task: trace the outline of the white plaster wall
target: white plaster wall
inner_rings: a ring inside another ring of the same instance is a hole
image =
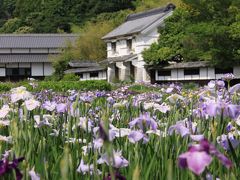
[[[115,65],[114,64],[110,64],[109,66],[108,64],[107,73],[107,78],[108,82],[113,82],[113,81],[115,78]]]
[[[107,42],[107,57],[112,57],[112,53],[113,55],[111,47],[111,42]]]
[[[51,63],[46,63],[45,61],[44,66],[44,76],[48,76],[52,75],[54,71],[53,67]]]
[[[182,69],[178,69],[178,80],[184,80],[184,70]]]
[[[240,78],[240,66],[235,66],[233,69],[233,71],[235,78]]]
[[[171,69],[171,76],[173,80],[177,80],[178,78],[178,70],[177,69],[173,69],[172,71]]]
[[[213,68],[207,68],[208,72],[208,79],[215,79],[215,69]]]
[[[184,70],[182,69],[172,69],[171,72],[171,76],[158,76],[158,70],[155,71],[155,79],[158,81],[162,81],[171,80],[169,81],[178,80],[207,80],[216,79],[220,79],[225,75],[223,74],[215,74],[215,69],[210,67],[203,67],[205,68],[200,68],[200,74],[198,75],[184,75]],[[236,78],[240,78],[240,66],[235,66],[233,69],[233,73],[235,77]]]
[[[200,68],[200,79],[208,79],[208,69],[206,68]]]
[[[117,43],[117,51],[119,55],[120,56],[129,55],[130,54],[127,47],[127,43],[126,39],[122,40],[119,40]]]
[[[0,77],[5,77],[6,76],[6,72],[5,68],[0,68]]]
[[[32,76],[43,76],[44,75],[43,72],[43,63],[32,63],[32,67],[31,72],[32,72]]]
[[[89,80],[106,80],[107,79],[106,74],[106,72],[104,71],[99,71],[98,73],[98,77],[93,77],[95,78],[91,77],[90,78],[90,73],[86,72],[88,73],[83,73],[83,78],[79,79],[82,81]]]

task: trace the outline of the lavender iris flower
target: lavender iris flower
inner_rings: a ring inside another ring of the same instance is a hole
[[[40,178],[39,174],[36,173],[34,169],[34,167],[30,172],[29,170],[29,174],[31,178],[31,180],[40,180]]]
[[[231,146],[235,149],[240,144],[239,140],[236,139],[232,133],[230,133],[227,135],[224,134],[218,137],[217,136],[217,140],[218,144],[219,144],[226,150],[230,150],[230,144],[231,142]]]
[[[105,164],[110,165],[118,169],[123,167],[127,167],[129,163],[128,162],[122,155],[121,151],[113,151],[113,157],[109,157],[107,153],[106,155],[106,153],[102,155],[100,159],[97,160],[98,164],[100,164],[107,163]]]
[[[223,74],[225,75],[221,78],[224,79],[222,80],[229,81],[235,78],[235,76],[231,73],[226,73],[228,74]]]
[[[228,104],[230,103],[222,102],[210,102],[206,104],[208,105],[207,106],[206,111],[208,115],[212,117],[216,117],[217,115],[221,115],[221,114],[223,111],[223,115],[226,116],[231,117],[229,118],[236,119],[240,114],[240,105]]]
[[[135,143],[143,139],[144,139],[145,144],[148,140],[148,139],[145,134],[140,131],[131,131],[129,135],[128,134],[128,138],[131,143]]]
[[[146,113],[140,115],[139,117],[134,119],[134,120],[129,123],[130,128],[132,128],[136,126],[142,130],[145,131],[147,129],[149,129],[156,130],[158,126],[156,121],[152,118],[148,112],[144,112]]]
[[[222,163],[225,167],[229,168],[232,166],[232,162],[215,148],[214,145],[210,144],[208,140],[204,139],[202,140],[201,140],[199,144],[191,145],[186,153],[181,154],[178,159],[179,166],[182,168],[188,168],[193,172],[199,176],[212,161],[212,156],[216,156]]]
[[[67,111],[67,105],[63,103],[59,103],[61,104],[57,104],[56,109],[58,113],[63,113]]]
[[[240,83],[238,84],[237,84],[233,86],[229,89],[229,93],[232,94],[233,94],[238,91],[240,90]]]
[[[174,131],[178,134],[182,134],[181,135],[183,138],[184,136],[192,134],[191,132],[195,132],[196,130],[196,123],[193,123],[186,120],[182,120],[184,121],[180,121],[176,122],[176,124],[169,127],[168,131],[170,135],[172,135]]]
[[[51,111],[55,110],[57,104],[56,103],[56,102],[45,101],[42,105],[43,108],[49,111]]]

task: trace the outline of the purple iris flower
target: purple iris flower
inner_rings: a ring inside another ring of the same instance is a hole
[[[224,88],[225,86],[225,82],[221,80],[217,80],[216,83],[217,87],[220,88]]]
[[[236,119],[240,114],[240,105],[228,104],[230,103],[222,102],[211,102],[207,103],[206,111],[208,115],[212,117],[216,117],[217,115],[221,115],[222,111],[223,113],[223,115],[226,116],[231,117],[229,118]]]
[[[196,130],[196,124],[186,120],[182,120],[184,121],[180,121],[176,122],[176,124],[169,127],[168,131],[170,135],[172,135],[174,131],[178,134],[182,134],[181,135],[183,138],[184,136],[192,134],[193,131],[193,134]]]
[[[239,83],[235,85],[230,88],[229,91],[230,94],[234,94],[236,92],[240,90],[240,83]]]
[[[122,155],[121,151],[113,151],[113,154],[110,158],[109,155],[107,153],[103,154],[100,158],[101,159],[98,159],[97,163],[100,164],[106,163],[107,165],[112,166],[118,169],[123,167],[127,167],[129,163]]]
[[[230,150],[230,142],[232,147],[233,148],[235,149],[240,144],[239,140],[236,139],[232,133],[230,133],[227,135],[224,134],[218,137],[217,136],[217,140],[218,144],[219,144],[226,150]]]
[[[61,104],[57,104],[56,109],[58,113],[63,113],[67,111],[67,105],[63,103],[59,103]]]
[[[227,73],[223,75],[225,76],[222,77],[223,80],[228,81],[229,81],[235,78],[235,76],[231,73]]]
[[[133,121],[129,122],[130,129],[131,128],[132,128],[136,126],[141,129],[141,130],[146,131],[146,129],[150,129],[155,131],[156,130],[158,126],[156,121],[152,118],[148,112],[144,112],[146,113],[140,115],[139,117],[134,119]]]
[[[193,172],[199,176],[212,161],[212,156],[216,156],[222,163],[222,164],[228,168],[229,168],[232,166],[232,162],[215,148],[214,145],[210,144],[208,140],[204,139],[202,140],[201,140],[199,144],[191,145],[188,150],[188,151],[180,155],[178,159],[179,166],[182,168],[188,168]]]
[[[57,103],[56,105],[56,102],[45,101],[42,105],[43,108],[49,111],[53,111],[56,107]]]
[[[117,180],[125,180],[127,179],[118,172],[115,172],[114,175],[114,179]],[[108,174],[106,177],[105,176],[103,180],[112,180],[111,175],[112,174]]]
[[[108,96],[107,101],[110,105],[113,105],[115,103],[115,99],[114,101],[113,97],[109,97]]]
[[[21,172],[18,167],[18,164],[25,159],[23,157],[19,158],[15,158],[15,156],[12,162],[9,162],[8,157],[6,159],[0,160],[0,176],[2,176],[8,173],[12,170],[15,170],[16,175],[16,179],[19,180],[21,180],[23,176]]]
[[[143,133],[140,131],[131,131],[129,135],[128,134],[128,138],[131,143],[135,143],[141,140],[143,140],[143,143],[147,143],[149,140],[148,136]]]

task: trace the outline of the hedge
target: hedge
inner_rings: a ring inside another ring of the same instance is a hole
[[[14,83],[10,82],[6,82],[0,83],[0,92],[6,92],[15,87],[21,86],[25,86],[29,91],[35,91],[35,92],[43,90],[47,90],[52,89],[53,91],[60,92],[65,92],[68,90],[88,91],[89,90],[104,90],[109,91],[111,90],[111,86],[108,82],[101,80],[89,80],[87,81],[32,81],[34,82],[25,81]],[[29,84],[32,83],[36,85],[36,86],[34,89],[33,86]]]

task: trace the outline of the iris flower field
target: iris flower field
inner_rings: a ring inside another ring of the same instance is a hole
[[[59,180],[92,179],[109,180],[114,179],[123,180],[127,179],[142,180],[154,180],[158,179],[165,180],[205,179],[210,180],[240,179],[240,150],[239,146],[240,124],[240,84],[230,87],[231,75],[226,75],[223,80],[210,81],[206,86],[195,89],[187,89],[178,84],[152,85],[144,84],[153,90],[140,93],[131,90],[131,85],[122,87],[110,92],[98,91],[78,92],[73,90],[66,92],[58,93],[47,89],[37,93],[28,92],[24,86],[14,88],[9,92],[1,94],[0,103],[0,179]]]

